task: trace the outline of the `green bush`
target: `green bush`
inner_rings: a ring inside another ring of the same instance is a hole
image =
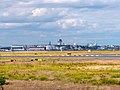
[[[2,76],[0,76],[0,85],[4,85],[6,81],[4,77]]]

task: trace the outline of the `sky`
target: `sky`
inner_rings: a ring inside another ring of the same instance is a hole
[[[58,40],[59,39],[61,38],[65,44],[71,44],[75,43],[80,44],[94,43],[103,44],[112,44],[116,45],[116,44],[120,45],[120,0],[0,0],[0,45],[2,46],[6,45],[19,44],[48,44],[50,40],[54,45]]]

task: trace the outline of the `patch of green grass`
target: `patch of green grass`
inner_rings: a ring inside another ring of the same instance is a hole
[[[69,75],[70,78],[71,78],[70,81],[76,83],[86,84],[89,80],[92,79],[92,77],[91,74],[83,73],[82,71],[81,73],[72,73],[71,75]],[[68,75],[67,76],[68,76]]]
[[[36,80],[37,79],[35,75],[30,75],[29,74],[28,79],[32,80]]]
[[[102,84],[107,85],[120,85],[120,81],[118,80],[117,80],[110,78],[102,78],[98,80],[95,80],[95,79],[91,81],[92,84],[97,85],[104,85]]]
[[[118,80],[117,80],[110,78],[101,78],[100,80],[101,84],[107,84],[112,85],[110,84],[114,85],[117,84],[115,85],[120,85],[120,81]]]
[[[118,74],[114,74],[110,77],[113,78],[120,78],[120,73]]]
[[[41,75],[37,78],[42,81],[46,81],[49,80],[47,76],[48,75],[43,75],[45,74]]]
[[[54,80],[61,80],[67,77],[63,74],[56,74],[58,75],[54,75]]]

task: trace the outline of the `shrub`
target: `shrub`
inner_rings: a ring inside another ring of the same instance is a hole
[[[1,86],[5,84],[6,81],[4,77],[2,76],[0,76],[0,84]]]
[[[3,85],[4,85],[6,81],[4,77],[2,76],[0,76],[0,82],[1,90],[4,90]]]

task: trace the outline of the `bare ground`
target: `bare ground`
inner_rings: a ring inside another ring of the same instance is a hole
[[[28,81],[16,80],[11,80],[7,81],[8,83],[8,85],[4,85],[4,90],[120,90],[120,86],[100,86],[86,85],[77,84],[69,83],[62,82],[52,81],[30,81],[32,80]]]

